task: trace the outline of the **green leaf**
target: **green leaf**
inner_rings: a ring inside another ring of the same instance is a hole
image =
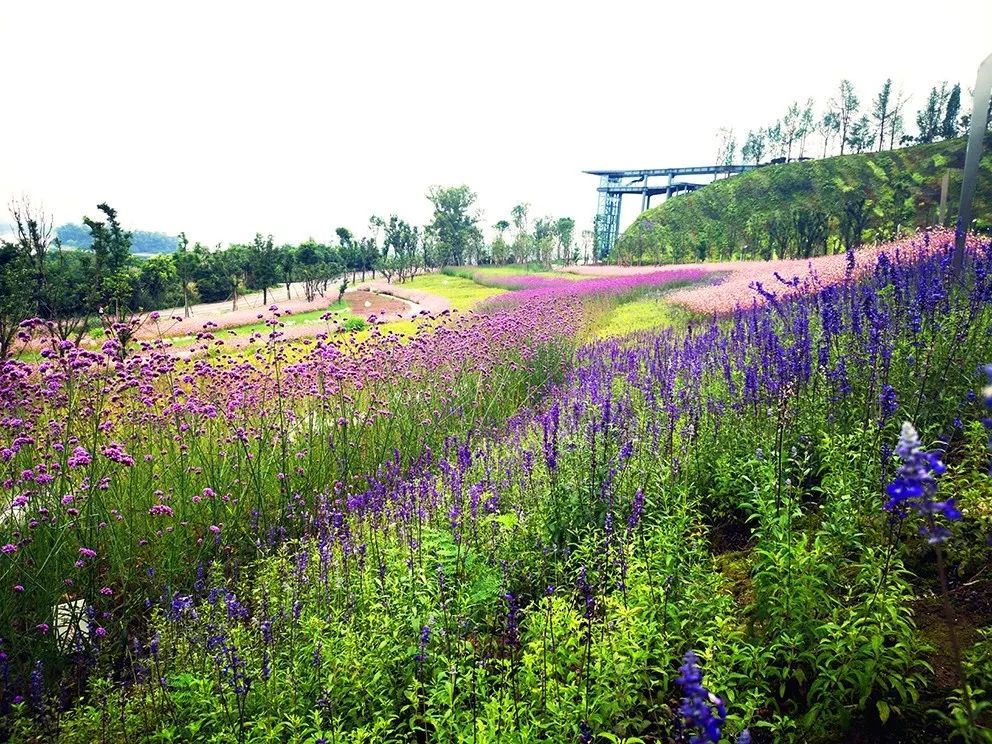
[[[883,700],[878,700],[876,703],[880,719],[883,724],[886,723],[889,718],[890,712],[890,708],[887,702]]]

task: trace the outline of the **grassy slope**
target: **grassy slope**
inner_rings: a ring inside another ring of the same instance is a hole
[[[810,209],[828,214],[831,234],[836,236],[846,200],[865,196],[872,213],[862,237],[865,243],[889,237],[898,229],[905,230],[936,223],[942,176],[949,169],[961,169],[967,140],[960,138],[937,143],[877,153],[843,156],[766,167],[715,182],[695,192],[671,200],[643,213],[624,234],[619,247],[624,259],[636,262],[685,262],[722,256],[729,258],[729,248],[749,244],[754,247],[767,237],[769,223],[778,218],[788,219],[794,209]],[[974,207],[979,229],[992,228],[992,140],[987,137]],[[960,190],[961,170],[951,170],[947,224],[954,224]]]
[[[502,293],[507,290],[484,286],[467,277],[444,274],[425,274],[414,278],[398,286],[400,289],[406,287],[438,295],[447,299],[455,310],[462,311],[470,309],[481,301]]]

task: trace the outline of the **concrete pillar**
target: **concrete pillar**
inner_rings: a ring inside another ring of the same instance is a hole
[[[969,228],[972,217],[973,200],[976,187],[978,167],[986,131],[988,107],[992,91],[992,54],[979,65],[973,99],[973,107],[963,175],[954,253],[952,259],[952,266],[956,276],[960,276],[963,268],[964,260],[966,232]]]

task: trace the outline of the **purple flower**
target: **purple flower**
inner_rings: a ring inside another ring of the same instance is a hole
[[[644,513],[644,495],[642,489],[639,488],[636,492],[632,503],[631,510],[628,520],[628,528],[631,532],[636,528]]]
[[[427,648],[430,640],[431,630],[430,626],[424,625],[421,630],[419,646],[419,650],[415,658],[418,663],[418,669],[421,668],[427,657]],[[317,665],[315,661],[315,666]]]
[[[86,449],[80,446],[76,446],[67,461],[68,467],[73,468],[89,465],[92,461],[92,457]]]
[[[586,721],[581,721],[579,724],[580,736],[579,740],[581,744],[590,744],[593,740],[593,733],[591,728]]]
[[[519,605],[517,600],[512,593],[507,593],[503,596],[507,604],[507,637],[509,644],[513,647],[519,646]]]
[[[110,460],[129,467],[134,465],[134,459],[126,452],[121,444],[116,442],[111,442],[109,445],[102,448],[101,453]]]
[[[688,650],[684,657],[684,663],[680,668],[680,676],[676,679],[683,691],[684,696],[678,710],[687,728],[696,730],[697,734],[690,739],[691,744],[714,744],[720,740],[722,727],[726,717],[726,709],[722,700],[707,690],[702,682],[703,675],[698,663],[698,658],[694,652]]]
[[[950,535],[946,527],[936,524],[934,520],[936,515],[941,515],[946,519],[952,521],[960,519],[961,515],[951,498],[944,501],[935,501],[933,497],[937,490],[936,478],[947,470],[938,453],[923,452],[917,432],[910,422],[904,422],[896,449],[896,454],[902,462],[894,480],[886,488],[888,499],[883,508],[905,519],[910,508],[923,516],[927,523],[920,531],[932,543],[944,542]]]
[[[39,659],[35,664],[30,674],[30,697],[32,705],[39,714],[44,713],[45,708],[44,697],[44,668],[42,663]]]

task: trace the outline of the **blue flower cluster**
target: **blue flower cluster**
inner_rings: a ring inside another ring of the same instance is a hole
[[[938,453],[923,451],[917,432],[911,423],[904,421],[895,453],[902,462],[894,480],[886,487],[888,499],[883,508],[905,519],[911,509],[924,516],[926,523],[920,532],[933,544],[943,542],[951,535],[947,527],[936,523],[935,519],[938,514],[951,521],[959,520],[961,515],[952,498],[942,501],[933,500],[937,490],[936,478],[945,472],[946,468]]]
[[[691,744],[714,744],[720,740],[722,727],[726,718],[726,707],[721,699],[707,690],[702,683],[703,675],[698,663],[698,658],[694,652],[688,650],[684,657],[684,663],[680,668],[680,676],[676,679],[683,691],[684,696],[679,708],[685,727],[689,729],[695,729],[698,733],[690,739]]]

